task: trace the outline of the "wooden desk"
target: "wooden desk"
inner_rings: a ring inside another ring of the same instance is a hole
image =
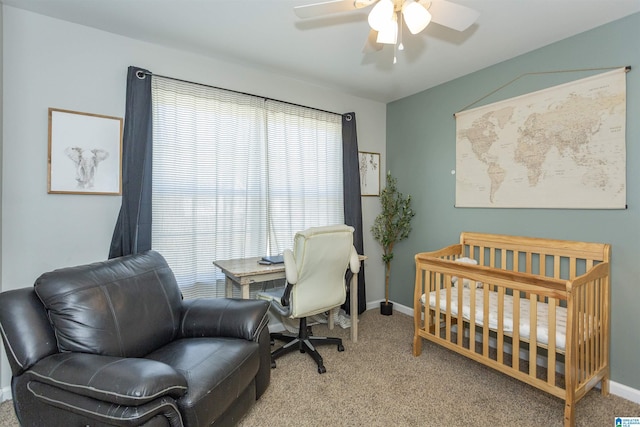
[[[213,262],[216,267],[220,268],[225,275],[225,292],[227,297],[231,297],[234,285],[239,286],[241,290],[241,295],[243,299],[250,299],[250,284],[286,278],[284,264],[263,265],[257,263],[262,257],[254,257],[252,258],[236,259],[216,261]],[[350,310],[352,322],[351,323],[351,341],[357,342],[358,295],[358,275],[353,275],[350,284]],[[333,329],[333,320],[331,314],[329,317],[329,328]],[[363,255],[359,255],[360,262],[368,258]]]

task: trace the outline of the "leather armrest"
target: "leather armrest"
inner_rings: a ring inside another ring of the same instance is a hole
[[[0,330],[3,339],[7,357],[14,376],[20,375],[40,359],[58,352],[55,335],[50,325],[44,307],[31,287],[7,291],[0,294]]]
[[[42,383],[80,395],[115,404],[131,406],[137,406],[151,401],[163,396],[169,396],[175,398],[182,396],[187,391],[187,383],[184,376],[168,365],[154,360],[135,358],[122,358],[82,353],[60,353],[42,359],[24,374],[30,376],[33,381]]]
[[[284,307],[289,307],[290,303],[290,296],[294,285],[288,282],[287,283],[285,289],[282,296],[280,300],[281,305]]]
[[[290,295],[293,288],[298,282],[298,269],[292,250],[286,249],[283,254],[285,266],[286,286],[283,294],[281,298],[280,302],[283,307],[289,307],[290,303]]]
[[[261,300],[253,300],[222,298],[208,299],[200,298],[196,299],[183,301],[183,312],[180,329],[181,336],[185,338],[202,337],[226,337],[241,338],[251,341],[256,341],[261,331],[268,324],[268,316],[269,302]]]

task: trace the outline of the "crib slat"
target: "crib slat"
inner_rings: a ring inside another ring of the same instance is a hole
[[[489,359],[489,286],[483,286],[483,328],[482,326],[483,334],[483,356]]]
[[[589,376],[598,368],[595,364],[595,349],[594,342],[596,335],[593,331],[595,327],[595,302],[593,298],[594,297],[592,289],[593,287],[593,283],[588,283],[585,287],[587,291],[587,297],[588,309],[589,313],[587,317],[587,326],[588,330],[587,337],[589,344]]]
[[[584,361],[583,380],[585,380],[589,377],[590,373],[590,365],[589,340],[590,342],[589,333],[589,313],[588,288],[588,284],[580,288],[583,294],[583,310],[582,314],[583,328],[583,353]]]
[[[523,251],[525,254],[525,272],[529,274],[533,273],[532,272],[532,253],[529,251]],[[529,292],[527,292],[527,297],[529,297]],[[538,298],[537,294],[535,298]]]
[[[501,252],[501,269],[506,270],[507,270],[507,255],[508,251],[506,249],[502,249]]]
[[[592,332],[594,335],[594,372],[601,368],[600,350],[601,346],[601,337],[599,332],[600,330],[599,326],[601,323],[601,302],[600,285],[599,280],[593,283],[594,288],[593,292],[595,301],[594,302],[594,316],[593,321]]]
[[[551,386],[555,386],[556,372],[556,310],[557,304],[555,298],[548,298],[548,329],[547,374],[547,381]]]
[[[591,329],[593,335],[594,357],[594,372],[601,368],[600,361],[600,347],[601,349],[600,341],[599,326],[598,326],[601,322],[600,316],[601,312],[601,299],[599,282],[598,280],[593,282],[594,306],[594,310],[593,323]]]
[[[520,291],[515,290],[513,296],[513,323],[512,346],[512,365],[513,369],[519,370],[520,350]]]
[[[451,342],[451,326],[452,322],[451,303],[451,284],[450,277],[448,281],[445,275],[446,303],[445,326],[445,338],[447,342]]]
[[[585,341],[584,308],[584,290],[587,286],[583,286],[578,288],[577,292],[577,300],[576,300],[578,307],[577,314],[578,312],[578,351],[579,355],[578,357],[579,361],[578,382],[579,385],[584,379],[585,371]]]
[[[584,337],[585,369],[584,376],[585,380],[590,377],[591,369],[591,340],[590,333],[591,313],[589,297],[588,291],[589,285],[588,283],[587,285],[583,286],[584,292],[584,312],[583,316],[584,320]]]
[[[432,314],[430,310],[431,315],[429,316],[429,320],[431,323],[427,326],[429,327],[428,331],[434,333],[439,333],[439,310],[437,313],[433,313]],[[429,272],[432,281],[428,285],[429,292],[434,291],[438,292],[439,288],[438,284],[439,282],[439,274],[434,272]],[[439,304],[436,304],[436,308],[439,309]],[[425,286],[425,291],[426,293],[427,286]],[[431,294],[426,294],[427,297]],[[426,311],[426,305],[425,308]]]
[[[416,273],[416,278],[420,280],[416,286],[417,288],[415,293],[416,303],[417,307],[420,303],[419,299],[423,293],[428,297],[426,301],[428,304],[429,287],[435,280],[435,273],[423,270]],[[428,333],[431,324],[431,314],[426,304],[424,307],[424,316],[418,319],[414,319],[414,323],[420,323]],[[417,341],[422,341],[417,335],[414,339],[414,355],[420,354],[422,350],[422,342]],[[414,310],[414,316],[415,318],[418,312]],[[416,335],[417,331],[415,331]]]
[[[463,303],[464,289],[464,278],[458,278],[457,286],[458,290],[457,295],[458,319],[457,324],[457,342],[460,347],[464,346],[463,345],[464,331]],[[470,337],[470,341],[474,341],[472,337]]]
[[[603,351],[604,341],[602,338],[602,328],[604,308],[604,298],[602,279],[595,280],[595,292],[597,304],[596,303],[597,311],[594,321],[594,331],[596,338],[596,356],[597,370],[604,366],[603,357]]]
[[[497,334],[497,360],[501,365],[503,362],[503,355],[504,347],[503,349],[504,339],[504,287],[500,286],[498,289],[498,311]]]
[[[537,360],[537,296],[534,294],[532,294],[529,299],[530,307],[530,320],[529,327],[530,325],[529,342],[529,376],[536,380]]]
[[[435,293],[434,328],[434,335],[440,339],[441,323],[441,316],[440,303],[441,293],[445,290],[441,289],[441,285],[442,275],[439,273],[435,273],[436,277],[435,286],[435,290],[434,288]]]
[[[601,280],[599,279],[594,282],[595,311],[594,316],[592,330],[595,336],[594,340],[595,356],[594,354],[595,362],[595,371],[599,370],[602,366],[602,341],[601,337],[602,313],[603,313],[602,309],[603,297],[602,293]]]
[[[470,293],[470,307],[469,336],[470,334],[469,341],[470,341],[469,345],[469,349],[475,353],[476,352],[475,339],[476,312],[476,293],[474,288]],[[487,286],[486,284],[483,286]]]
[[[540,254],[539,252],[539,270],[538,274],[541,276],[546,277],[546,254],[541,252]],[[549,300],[541,296],[539,299],[540,302],[545,302],[546,304]]]
[[[591,283],[588,283],[584,286],[585,290],[585,315],[584,313],[585,321],[585,356],[586,360],[585,362],[586,366],[585,371],[585,379],[589,377],[593,371],[593,360],[592,341],[591,326],[593,322],[593,316],[592,299],[590,294],[591,293],[587,291],[591,288]]]
[[[495,258],[496,253],[496,249],[494,248],[489,248],[490,253],[490,257],[488,266],[493,267],[495,268],[496,264],[496,256]]]

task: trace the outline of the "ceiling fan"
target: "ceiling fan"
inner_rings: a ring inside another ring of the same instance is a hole
[[[458,31],[463,31],[470,27],[478,18],[479,12],[473,9],[445,0],[330,0],[328,1],[293,7],[295,14],[301,18],[313,18],[325,15],[365,8],[375,4],[369,13],[368,20],[371,29],[363,50],[364,54],[381,50],[385,44],[397,45],[399,50],[403,50],[402,39],[398,40],[399,27],[401,30],[403,21],[412,34],[419,34],[431,21]]]

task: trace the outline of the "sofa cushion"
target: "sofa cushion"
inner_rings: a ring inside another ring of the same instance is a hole
[[[173,274],[163,257],[155,252],[149,251],[142,253],[86,265],[61,269],[43,274],[36,280],[35,291],[47,310],[49,318],[55,332],[58,347],[61,352],[71,351],[122,357],[140,357],[172,341],[178,334],[181,311],[181,296]]]
[[[260,366],[259,344],[256,342],[233,338],[189,338],[177,340],[146,356],[146,358],[163,362],[182,374],[187,380],[187,393],[178,400],[178,402],[185,426],[209,425],[227,410],[254,379]]]

